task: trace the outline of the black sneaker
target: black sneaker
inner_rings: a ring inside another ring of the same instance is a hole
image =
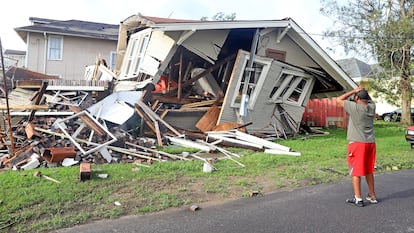
[[[364,207],[365,204],[364,204],[363,200],[361,200],[357,201],[356,198],[352,198],[350,199],[346,199],[346,203],[349,203],[359,207]]]

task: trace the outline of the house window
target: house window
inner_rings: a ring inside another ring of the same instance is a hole
[[[115,70],[116,62],[116,56],[117,56],[115,51],[111,51],[110,54],[110,61],[109,66],[110,70]]]
[[[237,92],[234,93],[232,100],[231,107],[237,108],[241,107],[241,103],[243,94],[246,94],[248,97],[248,106],[247,104],[248,109],[253,109],[259,95],[260,89],[261,89],[268,72],[270,68],[271,62],[270,60],[265,60],[258,57],[257,56],[253,64],[251,72],[246,68],[244,68],[244,72],[241,72],[241,76],[238,78],[238,82],[236,88]],[[246,58],[243,62],[243,67],[246,67],[249,59],[246,55]],[[250,77],[248,73],[248,72],[250,72]]]
[[[296,105],[302,105],[303,102],[306,96],[307,91],[312,83],[312,77],[302,72],[298,72],[284,69],[276,81],[274,86],[269,96],[271,102],[278,103],[284,102],[289,103]]]
[[[59,36],[49,36],[48,39],[48,60],[62,60],[63,48],[63,37]]]
[[[150,30],[146,30],[132,35],[127,48],[126,55],[124,59],[123,66],[121,69],[121,76],[125,78],[132,78],[137,77],[140,71],[140,67],[147,48],[150,37]]]

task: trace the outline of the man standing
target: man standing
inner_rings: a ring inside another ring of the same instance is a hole
[[[375,192],[374,181],[374,170],[376,155],[376,148],[373,124],[375,119],[375,104],[371,99],[368,93],[364,88],[359,87],[342,95],[336,99],[338,105],[342,106],[348,114],[349,118],[348,126],[347,130],[348,152],[347,156],[349,172],[352,178],[352,184],[354,193],[354,197],[346,200],[347,203],[351,203],[359,207],[364,207],[364,202],[361,193],[361,177],[364,176],[369,190],[369,192],[365,199],[370,203],[374,204],[378,203]],[[346,100],[354,94],[354,101]]]

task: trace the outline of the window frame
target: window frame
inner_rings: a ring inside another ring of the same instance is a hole
[[[151,34],[151,29],[146,29],[132,35],[131,36],[127,48],[122,66],[121,71],[121,78],[133,78],[138,76],[140,72],[140,68],[148,46]]]
[[[258,98],[263,85],[270,69],[273,60],[255,56],[253,64],[258,64],[263,65],[259,76],[254,84],[254,90],[250,93],[247,106],[248,110],[253,110]],[[242,62],[243,72],[241,72],[237,78],[237,82],[235,90],[239,90],[242,86],[242,82],[246,76],[247,68],[247,64],[251,57],[245,55]],[[242,98],[242,93],[235,91],[232,97],[230,106],[234,108],[240,108],[242,103],[235,101],[239,98]],[[250,78],[254,78],[252,75]]]
[[[49,61],[62,61],[63,59],[63,44],[64,40],[63,36],[53,35],[48,35],[47,52],[47,57]],[[52,48],[52,41],[52,40],[56,40],[60,41],[59,46],[60,47]],[[52,55],[52,49],[53,49],[54,52],[55,50],[58,52],[58,56],[57,57],[53,57],[56,55]]]
[[[117,52],[115,51],[111,51],[110,54],[109,69],[111,70],[115,70],[116,66],[116,62]]]
[[[278,103],[284,102],[289,103],[295,105],[302,106],[303,103],[306,97],[307,90],[309,89],[313,82],[312,76],[304,72],[296,71],[284,68],[277,79],[274,86],[272,90],[276,88],[276,91],[272,92],[271,96],[269,96],[269,102]],[[294,92],[299,93],[299,98],[295,99],[290,98]],[[298,85],[302,83],[302,81],[306,81],[302,88],[298,88]],[[280,85],[277,87],[278,83]]]

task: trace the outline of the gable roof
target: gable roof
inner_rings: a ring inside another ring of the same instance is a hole
[[[336,61],[341,68],[344,69],[347,74],[352,78],[359,78],[368,76],[372,71],[371,66],[366,63],[355,58],[351,58],[347,59],[343,59],[339,60]]]
[[[291,18],[287,18],[279,20],[246,20],[222,21],[179,20],[145,16],[139,14],[130,16],[120,24],[128,25],[130,32],[137,32],[146,28],[151,28],[152,31],[161,31],[165,32],[174,31],[182,31],[184,35],[192,32],[206,30],[214,30],[255,29],[260,29],[263,34],[270,32],[276,29],[280,32],[280,40],[285,36],[289,36],[293,42],[306,53],[314,62],[320,66],[323,71],[309,69],[309,72],[313,72],[315,75],[320,74],[321,83],[337,82],[341,86],[334,89],[329,89],[319,91],[312,94],[312,98],[320,98],[336,96],[358,86],[319,45]]]
[[[64,20],[66,21],[58,20],[46,19],[42,18],[30,17],[29,19],[33,24],[29,26],[19,27],[14,29],[21,38],[26,42],[27,38],[27,33],[31,32],[40,33],[47,33],[59,35],[81,37],[97,39],[117,41],[118,35],[119,26],[117,25],[75,20]]]

